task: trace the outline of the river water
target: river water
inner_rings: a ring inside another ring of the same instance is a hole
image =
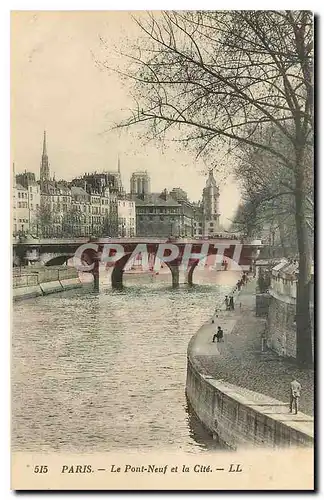
[[[187,452],[204,451],[216,446],[187,408],[185,392],[187,346],[191,337],[208,318],[233,284],[230,273],[217,272],[211,285],[202,279],[201,284],[190,288],[182,286],[174,291],[170,286],[171,277],[147,284],[140,278],[124,276],[126,287],[121,291],[103,289],[96,294],[88,284],[80,289],[14,303],[13,311],[12,358],[12,447],[14,451],[63,452],[102,452],[131,450],[181,450]]]

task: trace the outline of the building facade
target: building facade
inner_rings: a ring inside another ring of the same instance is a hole
[[[136,206],[136,234],[139,236],[153,236],[167,238],[171,236],[176,237],[192,237],[194,225],[193,220],[194,213],[191,204],[188,202],[179,203],[165,190],[161,193],[152,193],[141,198],[135,197],[134,199]]]
[[[22,231],[27,232],[37,237],[39,231],[38,224],[38,218],[40,207],[41,200],[40,193],[40,186],[36,179],[35,174],[30,172],[25,171],[24,173],[15,176],[16,181],[16,185],[20,185],[22,187],[27,190],[27,197],[28,219],[28,226],[24,226],[24,230],[23,228]],[[18,193],[18,205],[23,203],[19,197]],[[22,197],[22,191],[20,195]]]
[[[76,236],[90,236],[91,234],[92,223],[91,198],[89,194],[86,190],[81,187],[75,186],[71,186],[71,210],[70,215],[71,233]]]
[[[118,205],[118,236],[123,237],[134,237],[136,234],[136,212],[135,201],[127,199],[120,199],[117,201]]]
[[[169,192],[165,189],[160,193],[151,193],[151,181],[147,171],[134,171],[130,180],[130,195],[126,195],[122,182],[119,158],[117,170],[87,173],[70,181],[57,181],[51,176],[47,145],[46,131],[44,131],[39,177],[39,181],[36,181],[35,174],[28,172],[14,176],[13,197],[13,234],[28,233],[32,235],[45,237],[98,236],[114,237],[153,236],[166,238],[171,237],[192,237],[199,238],[216,236],[220,229],[219,222],[219,190],[211,169],[204,189],[201,203],[193,203],[189,201],[187,193],[180,187],[175,187]]]
[[[14,212],[13,217],[13,227],[14,235],[17,236],[22,233],[25,233],[29,231],[29,217],[28,194],[28,190],[23,186],[17,183],[16,182],[15,191],[15,199],[16,199]]]

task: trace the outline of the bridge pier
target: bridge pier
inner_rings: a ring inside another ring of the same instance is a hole
[[[116,266],[115,266],[111,274],[111,284],[112,288],[120,290],[123,288],[123,279],[124,269],[120,267]]]
[[[172,278],[172,286],[173,288],[177,288],[179,285],[179,267],[177,264],[173,265],[168,263],[166,263],[168,266],[171,272]]]
[[[195,269],[199,263],[198,259],[196,262],[193,262],[187,271],[186,278],[186,282],[188,285],[189,286],[193,286],[193,273]]]
[[[99,292],[100,288],[100,263],[98,259],[97,258],[94,262],[94,266],[92,272],[91,270],[93,277],[94,281],[94,291],[95,291]]]

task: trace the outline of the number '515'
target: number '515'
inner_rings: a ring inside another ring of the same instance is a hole
[[[48,471],[48,466],[46,465],[36,465],[34,468],[34,473],[47,473]]]

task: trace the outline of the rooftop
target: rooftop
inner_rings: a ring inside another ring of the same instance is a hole
[[[23,186],[22,185],[17,183],[16,186],[17,189],[20,190],[27,191],[27,189]]]
[[[136,206],[140,206],[141,205],[145,206],[149,205],[164,206],[170,206],[177,207],[180,205],[173,197],[168,194],[167,193],[165,197],[164,194],[158,193],[153,193],[145,195],[144,200],[140,198],[136,197],[135,200]]]

